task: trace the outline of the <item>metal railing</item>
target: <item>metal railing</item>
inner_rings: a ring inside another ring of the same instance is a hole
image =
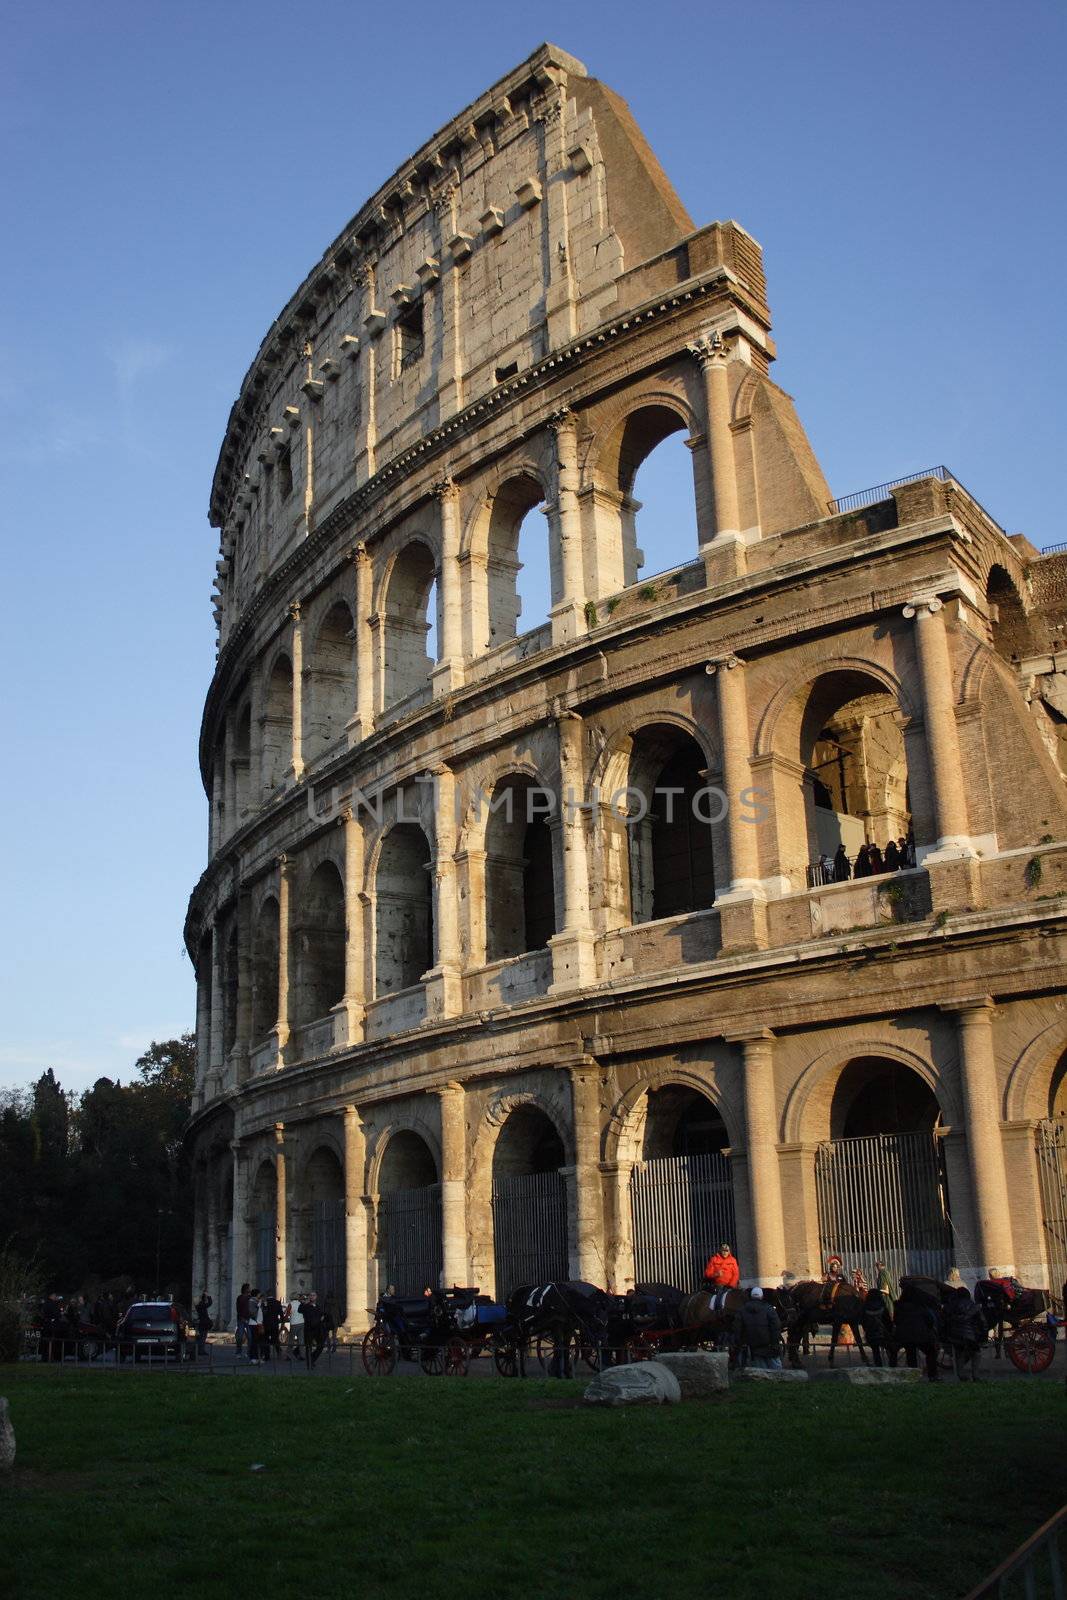
[[[947,467],[941,465],[918,471],[855,493],[828,501],[828,510],[835,515],[862,507],[889,498],[893,489],[928,478],[934,478],[940,481],[949,481],[953,476]]]
[[[1059,542],[1048,545],[1042,546],[1040,552],[1041,556],[1046,556],[1067,551],[1067,542]]]
[[[966,1596],[966,1600],[1010,1600],[1011,1595],[1020,1594],[1029,1600],[1039,1594],[1038,1581],[1047,1579],[1049,1588],[1042,1587],[1039,1593],[1052,1595],[1052,1600],[1064,1600],[1067,1593],[1059,1539],[1067,1523],[1067,1506],[1042,1526],[1012,1555]]]

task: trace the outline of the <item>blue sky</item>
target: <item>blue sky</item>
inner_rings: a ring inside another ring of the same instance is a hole
[[[6,5],[0,99],[5,247],[0,265],[0,456],[6,601],[2,643],[5,751],[0,1086],[27,1083],[49,1065],[71,1089],[128,1072],[145,1043],[192,1025],[194,981],[180,941],[185,900],[205,861],[206,807],[196,767],[197,726],[215,651],[209,600],[217,539],[205,520],[210,481],[229,406],[264,331],[324,247],[405,155],[546,37],[578,56],[628,101],[697,224],[734,216],[763,243],[780,357],[773,375],[792,395],[837,494],[944,461],[1003,524],[1042,545],[1067,537],[1057,514],[1063,456],[1064,9],[1060,4],[911,3],[585,4],[409,4],[393,11],[353,4],[113,3]],[[641,475],[645,548],[671,552],[692,522],[687,456]]]

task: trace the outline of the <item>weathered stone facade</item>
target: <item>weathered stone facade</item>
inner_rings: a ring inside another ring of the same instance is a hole
[[[421,148],[344,230],[269,331],[232,411],[210,501],[222,542],[215,601],[221,648],[203,719],[200,760],[210,803],[210,862],[191,899],[185,935],[198,975],[198,1090],[189,1134],[198,1187],[194,1281],[231,1307],[233,1286],[258,1276],[289,1292],[330,1279],[358,1328],[387,1284],[433,1270],[492,1292],[527,1262],[625,1289],[670,1221],[644,1221],[635,1259],[635,1167],[684,1192],[714,1158],[746,1277],[812,1270],[841,1229],[820,1176],[849,1141],[928,1137],[957,1263],[1046,1277],[1049,1233],[1035,1136],[1064,1109],[1067,930],[1067,631],[1063,561],[1007,536],[951,476],[934,474],[837,506],[789,399],[768,376],[774,353],[760,247],[733,221],[695,230],[623,103],[566,54],[545,45]],[[643,582],[634,474],[655,445],[680,429],[691,449],[698,541],[690,564]],[[519,632],[517,529],[536,506],[545,510],[553,610],[544,628]],[[918,865],[897,873],[824,884],[823,851],[909,833]],[[436,606],[436,660],[427,656],[427,604]],[[913,1181],[898,1149],[890,1187]],[[854,1252],[898,1245],[871,1235]]]

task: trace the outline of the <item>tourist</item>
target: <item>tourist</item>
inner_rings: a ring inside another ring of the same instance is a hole
[[[853,869],[853,877],[857,879],[869,877],[872,871],[870,860],[870,853],[869,846],[865,844],[860,847],[856,857]]]
[[[897,1293],[896,1288],[883,1261],[875,1261],[875,1289],[883,1298],[891,1320]]]
[[[880,848],[875,842],[868,847],[868,857],[871,876],[880,875],[887,870],[884,864]]]
[[[739,1285],[739,1264],[728,1242],[722,1242],[717,1253],[710,1257],[704,1270],[705,1285],[713,1297],[717,1293],[721,1295],[720,1306],[724,1303],[726,1292]]]
[[[338,1330],[340,1322],[340,1307],[338,1298],[332,1289],[325,1294],[323,1305],[323,1326],[326,1346],[331,1352],[336,1352],[338,1341]]]
[[[324,1342],[323,1321],[323,1313],[317,1301],[317,1293],[313,1290],[299,1306],[299,1311],[303,1320],[305,1337],[305,1357],[309,1368],[314,1365],[322,1351]]]
[[[885,872],[895,872],[899,870],[902,864],[897,843],[891,838],[887,843],[883,857],[883,864]]]
[[[238,1359],[246,1359],[245,1343],[248,1338],[248,1326],[250,1307],[250,1286],[247,1282],[242,1284],[240,1292],[237,1297],[235,1310],[236,1314],[235,1342],[238,1355]]]
[[[196,1328],[196,1342],[197,1356],[201,1357],[206,1353],[207,1341],[212,1325],[211,1308],[213,1301],[204,1288],[195,1306]]]
[[[839,843],[833,860],[834,870],[834,881],[841,882],[851,879],[852,871],[848,856],[843,843]]]
[[[283,1309],[280,1302],[272,1292],[263,1299],[263,1360],[280,1357],[280,1331]]]
[[[943,1314],[945,1337],[952,1350],[955,1374],[959,1381],[978,1382],[981,1350],[987,1338],[987,1328],[979,1308],[974,1302],[969,1291],[961,1282],[951,1289],[946,1299]]]
[[[771,1303],[765,1300],[762,1288],[756,1285],[749,1292],[749,1296],[735,1315],[733,1326],[733,1340],[737,1350],[748,1350],[748,1365],[762,1370],[782,1370],[781,1351],[782,1327],[777,1311]]]
[[[263,1356],[262,1348],[263,1342],[263,1299],[257,1287],[250,1295],[248,1324],[250,1364],[259,1364]]]

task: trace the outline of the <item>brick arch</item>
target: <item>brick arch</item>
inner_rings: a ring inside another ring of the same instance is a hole
[[[479,776],[479,793],[486,798],[480,809],[472,798],[466,803],[459,832],[458,849],[477,849],[482,847],[491,814],[489,804],[499,786],[509,778],[528,779],[535,785],[552,794],[555,800],[558,814],[559,796],[558,782],[552,782],[537,764],[527,759],[505,756],[486,773]]]
[[[592,765],[589,782],[589,790],[599,790],[603,797],[625,786],[625,768],[634,740],[644,729],[659,725],[672,727],[693,740],[704,753],[707,767],[714,768],[721,761],[721,750],[704,725],[694,718],[673,710],[651,708],[642,712],[632,725],[616,732],[608,738]],[[621,780],[617,785],[613,779],[622,771]]]
[[[409,1113],[399,1113],[382,1126],[377,1132],[367,1154],[366,1173],[366,1193],[378,1196],[382,1164],[391,1143],[399,1134],[410,1133],[420,1138],[427,1147],[434,1162],[438,1181],[442,1170],[442,1161],[439,1136],[419,1110]]]
[[[641,386],[629,389],[616,401],[605,408],[593,431],[579,451],[580,485],[583,489],[594,485],[602,475],[607,452],[621,436],[627,422],[641,411],[660,409],[675,412],[681,426],[688,428],[691,437],[704,432],[704,420],[687,394],[683,381],[676,386]],[[619,473],[617,461],[610,474],[612,485],[617,484]],[[662,440],[658,438],[646,454]]]
[[[461,554],[485,554],[488,531],[493,505],[501,491],[514,481],[524,478],[530,479],[540,487],[544,501],[551,499],[545,463],[539,458],[529,454],[513,460],[487,476],[478,487],[478,493],[464,521],[460,545]]]
[[[719,1084],[690,1067],[670,1063],[654,1067],[621,1095],[612,1109],[602,1137],[602,1159],[607,1162],[625,1162],[640,1159],[639,1143],[644,1130],[645,1112],[644,1102],[649,1094],[665,1087],[674,1086],[689,1088],[702,1095],[722,1117],[731,1143],[740,1143],[743,1124],[743,1111]]]
[[[1067,1019],[1051,1023],[1025,1047],[1010,1070],[1003,1094],[1002,1114],[1005,1121],[1041,1120],[1049,1115],[1049,1097],[1056,1068],[1067,1049]]]
[[[916,714],[912,699],[902,680],[882,664],[865,657],[843,655],[823,659],[805,669],[802,677],[794,678],[778,687],[764,707],[757,722],[754,753],[758,756],[774,753],[780,723],[785,713],[794,700],[799,698],[821,678],[844,672],[860,673],[881,684],[896,700],[901,711],[910,718]]]
[[[935,1096],[947,1124],[962,1122],[962,1109],[955,1084],[931,1060],[895,1042],[874,1036],[832,1046],[810,1062],[790,1089],[781,1117],[779,1142],[790,1144],[819,1142],[830,1137],[830,1105],[839,1077],[853,1060],[870,1057],[895,1062],[912,1070],[925,1082]]]

